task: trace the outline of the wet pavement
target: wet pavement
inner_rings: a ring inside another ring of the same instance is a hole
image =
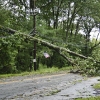
[[[30,76],[18,77],[14,77],[6,79],[0,79],[0,100],[74,100],[74,98],[83,97],[95,96],[99,90],[97,91],[95,91],[92,87],[93,84],[100,82],[100,81],[97,80],[100,79],[100,77],[96,77],[90,78],[83,77],[80,75],[69,73],[64,73],[60,74],[53,75],[37,76]]]

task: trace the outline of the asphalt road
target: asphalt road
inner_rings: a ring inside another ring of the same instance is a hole
[[[61,73],[63,74],[47,75],[32,76],[15,77],[10,78],[6,79],[0,79],[0,100],[73,100],[74,97],[76,98],[80,96],[79,95],[77,92],[77,94],[76,93],[76,89],[79,89],[78,92],[81,88],[81,92],[80,90],[81,93],[83,88],[83,91],[85,87],[81,87],[86,85],[83,85],[88,83],[84,83],[86,80],[83,79],[85,78],[80,75],[68,73]],[[89,84],[87,85],[90,89],[93,93],[95,91],[91,90],[90,85],[98,81],[97,80],[96,78],[94,82],[94,80]],[[89,97],[91,95],[90,91],[89,93]],[[76,95],[73,96],[73,94],[75,94]],[[91,80],[87,81],[90,82],[90,81]],[[84,94],[84,91],[83,92]]]

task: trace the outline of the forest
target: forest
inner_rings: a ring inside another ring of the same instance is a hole
[[[40,66],[45,66],[48,68],[56,67],[60,68],[74,66],[72,67],[76,69],[83,73],[86,73],[92,75],[100,75],[100,20],[100,0],[0,0],[0,72],[1,74],[6,73],[17,73],[27,71],[38,70]],[[91,37],[96,34],[98,34],[94,37]]]

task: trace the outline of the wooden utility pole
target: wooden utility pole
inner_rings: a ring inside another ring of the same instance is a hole
[[[36,32],[36,19],[35,6],[35,0],[34,0],[33,9],[33,27],[34,31],[33,32],[33,36],[35,36]],[[36,63],[36,41],[34,41],[34,49],[33,53],[34,59],[33,57],[34,68],[35,72],[37,68]]]
[[[33,29],[30,33],[30,35],[34,37],[36,34],[36,12],[35,1],[37,0],[30,0],[30,14],[32,14],[33,18]],[[30,55],[33,56],[33,60],[31,60],[32,62],[30,66],[30,71],[32,68],[33,62],[34,64],[34,70],[36,71],[37,68],[36,63],[36,41],[33,42],[34,47]],[[31,13],[31,11],[32,11],[32,12]]]

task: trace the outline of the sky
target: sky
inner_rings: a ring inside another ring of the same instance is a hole
[[[91,32],[90,33],[91,36],[90,37],[91,41],[94,37],[96,39],[98,35],[98,40],[100,40],[100,29],[98,28],[93,28]],[[84,34],[86,34],[81,30],[80,29],[79,33]]]
[[[97,38],[98,35],[98,40],[100,40],[100,29],[93,28],[93,29],[90,34],[91,34],[91,38],[90,36],[91,40],[93,38]]]

